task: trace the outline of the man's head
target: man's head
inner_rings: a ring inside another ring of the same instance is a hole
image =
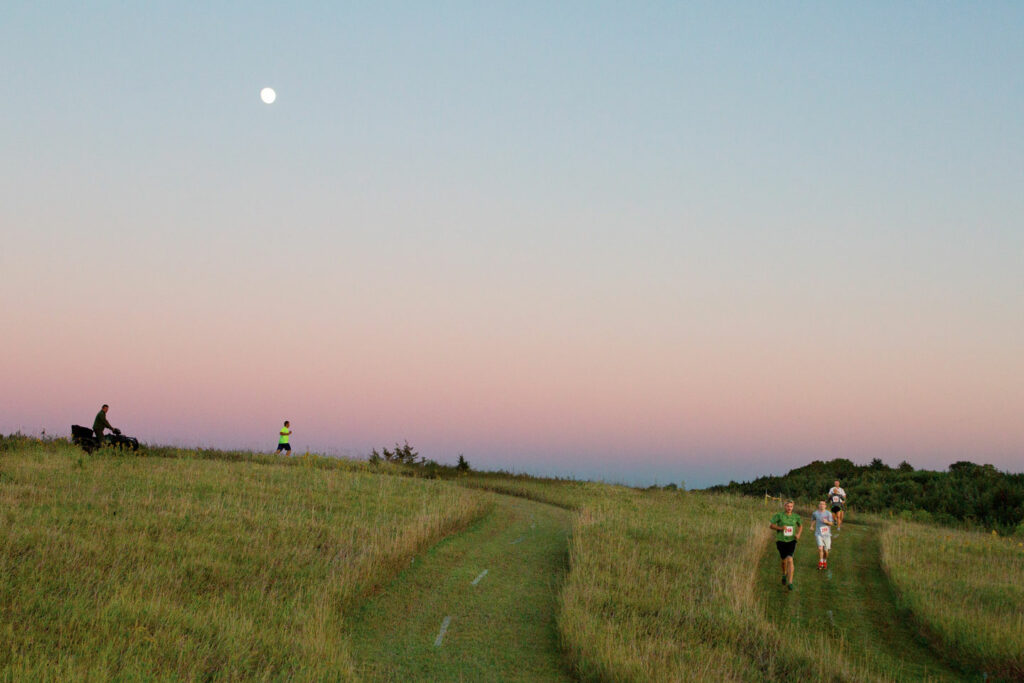
[[[791,514],[794,508],[794,501],[788,499],[784,504],[784,509],[786,514]]]
[[[824,501],[819,501],[818,508],[819,510],[824,511],[826,508],[826,502]]]
[[[108,412],[109,408],[109,405],[107,404],[103,404],[101,409],[104,413]]]
[[[839,480],[835,480],[834,485],[835,488],[839,488],[840,486],[840,482]]]
[[[285,420],[283,424],[284,424],[285,427],[290,427],[290,422],[287,420]]]

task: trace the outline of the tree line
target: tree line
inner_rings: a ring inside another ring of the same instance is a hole
[[[857,465],[847,459],[816,461],[780,476],[764,476],[749,482],[715,486],[708,490],[758,496],[781,494],[810,505],[823,498],[835,480],[839,479],[849,498],[851,509],[873,512],[893,512],[917,521],[995,530],[1004,535],[1015,533],[1024,535],[1024,474],[1012,474],[1000,471],[990,464],[978,465],[968,461],[955,462],[945,471],[915,470],[906,460],[893,469],[877,458],[867,465]]]

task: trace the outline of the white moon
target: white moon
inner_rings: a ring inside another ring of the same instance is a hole
[[[276,93],[273,88],[265,87],[260,92],[260,96],[262,101],[267,104],[272,104],[276,99]]]

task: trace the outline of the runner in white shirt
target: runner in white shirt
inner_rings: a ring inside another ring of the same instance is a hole
[[[836,527],[837,531],[841,529],[847,496],[845,490],[840,487],[840,481],[836,480],[833,487],[829,491],[826,498],[831,511],[835,515],[837,522]]]
[[[812,516],[814,531],[819,557],[818,570],[827,569],[827,561],[829,552],[831,548],[831,528],[834,524],[832,513],[827,509],[825,501],[820,501],[818,505],[818,509],[813,512]]]

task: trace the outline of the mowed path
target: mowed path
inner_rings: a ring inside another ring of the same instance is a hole
[[[570,512],[524,499],[491,494],[495,502],[493,511],[466,531],[443,541],[418,558],[380,594],[369,600],[353,621],[351,641],[363,680],[405,681],[557,681],[570,680],[562,665],[554,619],[559,588],[567,568],[567,538],[570,527]]]
[[[782,628],[795,627],[805,632],[823,631],[842,641],[849,659],[863,663],[880,677],[902,681],[947,681],[980,680],[982,676],[954,670],[941,660],[898,609],[890,586],[881,566],[879,535],[881,528],[877,523],[859,520],[855,518],[844,523],[841,531],[834,538],[827,571],[817,570],[817,550],[811,527],[806,525],[795,555],[794,592],[781,586],[781,570],[775,543],[771,543],[761,563],[759,575],[761,592],[768,616]],[[801,510],[804,523],[808,524],[809,514]]]

